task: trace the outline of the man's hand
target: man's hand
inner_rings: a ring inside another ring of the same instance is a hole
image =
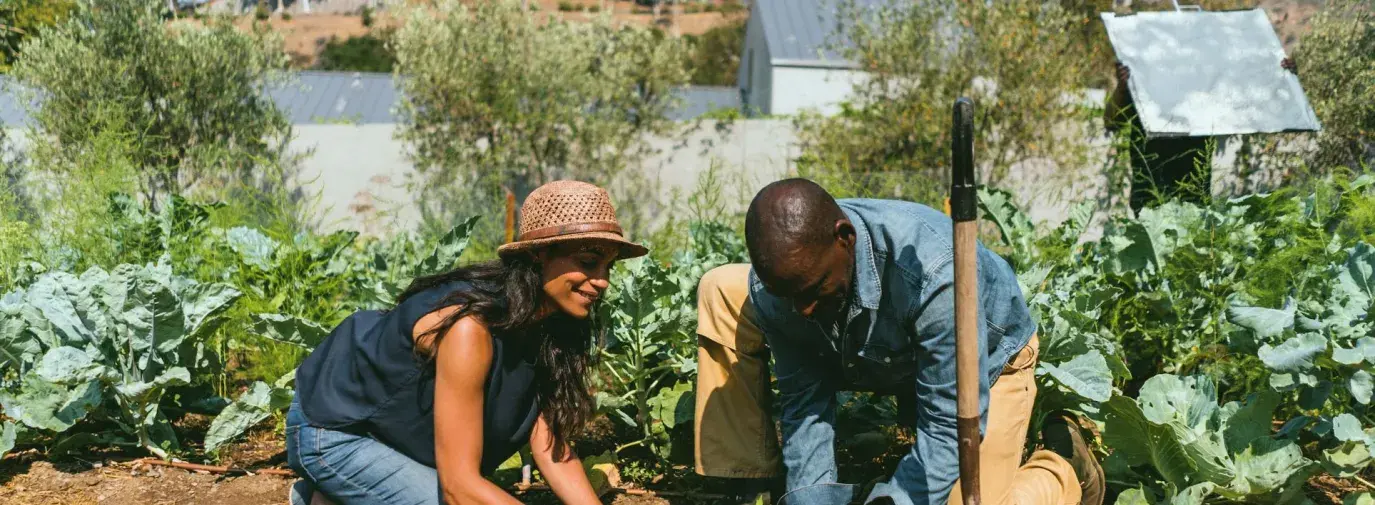
[[[1286,70],[1297,75],[1297,66],[1294,60],[1289,57],[1285,57],[1281,62],[1281,67]]]
[[[1115,63],[1117,81],[1113,96],[1117,99],[1117,103],[1125,103],[1125,100],[1128,96],[1129,91],[1128,86],[1128,81],[1130,77],[1130,69],[1119,61]]]

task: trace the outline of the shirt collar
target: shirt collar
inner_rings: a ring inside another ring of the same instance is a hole
[[[881,283],[871,236],[864,221],[858,213],[842,206],[844,212],[856,231],[855,250],[855,275],[853,291],[857,296],[857,300],[860,306],[872,310],[878,310],[881,297]]]

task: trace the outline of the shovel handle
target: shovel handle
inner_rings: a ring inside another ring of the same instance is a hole
[[[975,180],[973,158],[973,103],[967,98],[959,98],[953,108],[951,214],[953,220],[956,354],[957,378],[957,428],[959,455],[960,485],[964,505],[980,505],[979,448],[981,440],[979,404],[980,398],[978,328],[977,229],[977,188]]]

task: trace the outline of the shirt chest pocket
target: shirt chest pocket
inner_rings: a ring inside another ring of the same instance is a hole
[[[910,375],[915,358],[915,347],[909,331],[899,318],[888,317],[880,313],[874,323],[867,328],[867,338],[859,353],[859,359],[863,360],[871,369],[888,372],[883,375]]]

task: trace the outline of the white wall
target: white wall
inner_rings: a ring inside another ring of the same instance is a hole
[[[307,193],[317,196],[320,230],[353,230],[372,235],[383,235],[399,229],[412,229],[420,222],[412,193],[404,187],[414,172],[403,143],[394,138],[395,125],[346,125],[296,125],[296,137],[288,148],[293,153],[310,155],[303,162],[301,182]],[[736,204],[734,210],[743,211],[749,197],[764,185],[792,173],[792,162],[797,156],[796,133],[790,120],[742,120],[729,123],[704,122],[683,122],[679,134],[669,137],[650,137],[647,142],[653,153],[632,169],[655,183],[653,202],[639,202],[659,206],[649,225],[657,224],[666,218],[674,197],[685,198],[693,192],[705,172],[716,162],[720,164],[720,176],[735,189],[744,193],[742,198],[726,198]]]
[[[738,87],[743,90],[744,110],[750,113],[769,114],[771,109],[772,72],[771,59],[760,17],[752,15],[747,22],[746,35],[741,62],[738,73]]]
[[[809,109],[830,115],[839,111],[839,103],[848,99],[851,95],[855,85],[867,78],[867,74],[860,71],[848,69],[774,66],[772,80],[780,84],[773,88],[770,113],[777,115],[791,115]]]

